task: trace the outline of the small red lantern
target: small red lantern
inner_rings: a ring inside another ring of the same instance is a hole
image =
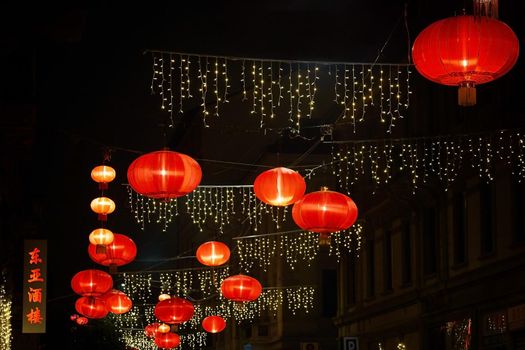
[[[123,314],[127,312],[132,308],[133,304],[131,299],[124,293],[118,290],[113,289],[101,297],[105,301],[108,311],[114,314]]]
[[[492,81],[507,73],[516,63],[519,53],[519,41],[512,29],[502,22],[496,19],[483,16],[470,16],[464,15],[443,19],[435,22],[426,28],[417,36],[412,49],[412,57],[417,70],[427,79],[444,85],[459,86],[458,97],[460,106],[470,106],[476,104],[476,93],[475,86]]]
[[[221,285],[221,291],[224,297],[231,300],[238,302],[244,302],[253,301],[258,298],[262,291],[262,287],[259,281],[249,276],[239,274],[239,275],[230,276],[224,280]]]
[[[168,324],[179,324],[187,321],[191,319],[194,313],[194,308],[192,303],[188,300],[176,297],[172,297],[172,298],[158,302],[154,310],[154,315],[161,321]]]
[[[85,296],[100,296],[104,294],[110,290],[113,285],[113,281],[111,275],[103,271],[92,269],[78,272],[71,280],[71,286],[74,292],[80,295]]]
[[[218,316],[209,316],[205,318],[204,318],[202,322],[202,326],[205,331],[211,333],[218,333],[224,330],[226,326],[226,322],[222,317]]]
[[[77,324],[82,326],[88,324],[88,318],[84,317],[78,317],[75,321]]]
[[[163,150],[146,154],[141,156],[132,162],[128,169],[127,176],[130,186],[138,193],[147,197],[159,199],[169,199],[183,196],[193,191],[200,183],[202,176],[202,172],[198,163],[192,158],[183,154],[167,150]]]
[[[114,168],[104,165],[100,165],[102,166],[97,166],[91,170],[91,178],[96,182],[99,184],[99,189],[104,190],[108,188],[108,183],[114,180],[116,176],[116,172]]]
[[[113,213],[116,207],[114,201],[107,197],[99,197],[94,199],[93,199],[90,205],[92,211],[98,214],[98,219],[101,221],[107,221],[107,215]]]
[[[306,195],[299,201],[294,204],[292,211],[292,217],[296,224],[301,228],[308,231],[320,233],[332,233],[347,229],[354,224],[357,218],[358,212],[357,208],[352,199],[345,195],[338,192],[330,191],[324,186],[320,191],[310,193]]]
[[[155,339],[155,343],[159,348],[164,349],[171,349],[176,347],[180,345],[180,336],[174,333],[161,333],[156,335]]]
[[[108,313],[105,302],[101,298],[91,297],[81,297],[76,301],[75,306],[76,311],[82,315],[89,318],[96,319],[104,318]]]
[[[90,243],[95,245],[104,246],[108,245],[112,243],[114,239],[114,235],[113,232],[107,229],[103,228],[99,228],[94,230],[90,233],[89,238]]]
[[[304,179],[297,171],[282,167],[272,169],[268,170],[258,175],[254,183],[254,191],[257,198],[263,202],[275,206],[286,206],[294,203],[298,200],[303,197],[306,189],[306,184]]]
[[[157,331],[159,333],[167,333],[171,331],[171,327],[168,325],[164,323],[162,323],[158,326]]]
[[[116,267],[128,264],[134,260],[137,253],[137,249],[135,243],[128,237],[121,234],[115,233],[113,242],[106,246],[105,252],[97,251],[96,246],[92,244],[89,245],[88,250],[88,254],[93,261],[104,266],[109,266],[112,270]]]
[[[209,266],[217,266],[221,265],[225,263],[229,260],[230,256],[230,251],[227,245],[221,242],[214,241],[210,241],[200,245],[196,252],[196,256],[199,262],[204,265]]]
[[[144,330],[145,334],[148,338],[153,338],[156,336],[158,327],[162,324],[159,323],[154,323],[147,325]]]

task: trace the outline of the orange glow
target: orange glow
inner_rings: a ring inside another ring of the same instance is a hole
[[[103,166],[98,166],[94,168],[91,172],[91,177],[95,182],[100,183],[108,183],[114,180],[116,176],[116,172],[114,168],[110,167],[111,166],[101,165]]]
[[[109,198],[105,197],[99,197],[94,199],[93,199],[91,203],[91,208],[95,213],[105,215],[113,213],[116,207],[114,201]]]
[[[169,325],[162,323],[157,328],[157,333],[166,333],[170,332],[171,328]]]
[[[91,244],[98,245],[108,245],[112,243],[114,239],[114,235],[113,232],[107,229],[103,228],[99,228],[94,230],[93,230],[89,236],[89,240]]]
[[[167,294],[160,294],[158,298],[159,302],[160,301],[166,300],[171,298],[171,296]]]

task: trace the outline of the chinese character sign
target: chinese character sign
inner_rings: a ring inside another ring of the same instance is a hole
[[[24,253],[23,298],[23,333],[46,333],[46,295],[47,273],[47,240],[25,240],[24,245]]]

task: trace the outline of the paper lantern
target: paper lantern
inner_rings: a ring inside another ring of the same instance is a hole
[[[188,300],[176,297],[171,298],[166,300],[161,301],[155,306],[154,313],[157,318],[161,321],[168,324],[179,324],[188,321],[193,316],[194,310],[193,304]]]
[[[198,163],[192,158],[183,154],[167,150],[163,150],[146,154],[141,156],[132,162],[128,169],[127,176],[129,184],[133,189],[136,192],[147,197],[166,200],[183,196],[193,191],[200,183],[202,176],[202,172]]]
[[[303,197],[306,189],[306,184],[304,179],[297,171],[282,167],[278,167],[261,173],[256,179],[254,183],[254,191],[257,198],[263,202],[275,206],[286,206],[294,203],[298,200]]]
[[[113,286],[113,281],[111,275],[103,271],[92,269],[90,270],[84,270],[79,272],[72,278],[71,283],[71,287],[75,293],[84,296],[100,296],[104,294],[110,290]]]
[[[153,338],[156,336],[158,327],[162,324],[155,322],[157,323],[152,323],[146,326],[144,330],[145,334],[148,338]]]
[[[240,302],[246,302],[256,300],[262,292],[262,287],[259,281],[249,276],[239,274],[227,278],[222,282],[221,287],[221,291],[223,296],[228,299],[233,301]]]
[[[301,228],[307,231],[322,233],[332,233],[347,229],[355,223],[358,214],[358,210],[352,199],[345,195],[338,192],[330,191],[325,187],[318,191],[307,194],[300,200],[294,204],[292,211],[292,216],[295,223]]]
[[[91,244],[96,245],[104,246],[112,243],[114,239],[114,235],[113,232],[107,229],[103,228],[99,228],[92,231],[89,236],[89,240]]]
[[[88,254],[93,261],[101,265],[112,267],[122,266],[130,263],[135,259],[137,252],[136,246],[132,239],[122,234],[115,233],[113,242],[106,246],[105,252],[97,252],[96,246],[92,244],[89,245],[88,250]]]
[[[124,293],[118,290],[113,289],[101,297],[105,302],[108,311],[114,314],[123,314],[127,312],[132,308],[133,304],[131,299]]]
[[[219,266],[225,263],[229,260],[230,254],[230,250],[227,245],[221,242],[214,241],[210,241],[200,245],[196,252],[196,256],[199,262],[204,265],[209,266]]]
[[[159,348],[164,349],[171,349],[176,347],[180,345],[180,336],[174,333],[161,333],[156,335],[155,339],[155,343]]]
[[[97,166],[91,170],[91,178],[96,182],[99,184],[99,189],[103,190],[108,188],[107,184],[115,179],[116,175],[116,173],[115,169],[109,166],[104,165],[98,166]]]
[[[88,324],[88,318],[84,317],[77,317],[75,321],[77,324],[82,326]]]
[[[81,297],[76,301],[75,306],[76,311],[80,314],[84,316],[89,318],[96,319],[104,318],[108,313],[105,302],[101,298],[93,297]]]
[[[222,317],[218,316],[209,316],[205,318],[204,318],[202,322],[202,326],[205,331],[209,333],[218,333],[224,330],[226,326],[226,322]]]
[[[412,49],[412,56],[416,68],[425,78],[441,84],[459,87],[458,96],[459,104],[463,106],[469,106],[476,103],[476,85],[492,81],[507,73],[516,63],[519,53],[519,41],[512,29],[502,22],[496,19],[483,16],[471,16],[463,15],[440,20],[427,27],[417,36]]]
[[[101,221],[107,221],[107,215],[113,213],[116,207],[114,201],[109,198],[105,197],[100,197],[93,199],[90,205],[92,211],[98,214],[98,219]]]
[[[171,327],[168,325],[164,323],[162,323],[158,326],[157,331],[157,333],[167,333],[171,331]]]
[[[160,301],[166,300],[171,298],[171,296],[167,294],[160,294],[158,298],[159,302]]]

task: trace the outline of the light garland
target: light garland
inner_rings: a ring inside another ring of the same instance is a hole
[[[123,292],[134,301],[134,304],[144,304],[150,301],[152,297],[152,277],[151,273],[132,273],[134,274],[127,273],[123,273],[122,276],[123,280],[122,285]]]
[[[260,267],[263,271],[267,271],[271,263],[277,255],[284,258],[290,269],[294,270],[298,263],[310,266],[317,256],[319,251],[319,234],[311,232],[297,231],[287,231],[285,232],[279,232],[263,235],[257,235],[242,237],[233,237],[237,245],[237,252],[239,256],[239,261],[242,271],[248,272],[253,270],[254,266]],[[361,246],[361,235],[363,228],[361,223],[356,223],[348,230],[338,232],[331,234],[329,249],[329,255],[334,255],[339,262],[344,251],[358,253]]]
[[[312,310],[314,306],[313,302],[314,298],[315,289],[310,287],[299,287],[296,289],[286,289],[286,298],[289,310],[295,315],[297,311],[301,310],[308,314],[310,310]]]
[[[471,318],[467,318],[460,320],[447,322],[445,326],[446,333],[451,339],[452,348],[456,349],[460,349],[469,350],[471,343]]]
[[[399,342],[397,345],[397,350],[406,350],[406,346],[403,342]]]
[[[525,177],[525,134],[515,130],[503,130],[495,133],[472,135],[442,136],[436,137],[396,139],[372,141],[326,141],[339,146],[332,149],[332,159],[333,173],[337,178],[340,188],[348,191],[364,177],[368,176],[376,188],[389,183],[395,171],[404,172],[408,174],[413,193],[432,176],[436,177],[447,189],[460,175],[466,162],[470,160],[470,164],[482,182],[492,182],[496,160],[510,168],[513,175],[521,182]],[[313,172],[308,172],[307,177],[313,176]]]
[[[120,341],[129,348],[135,348],[143,350],[157,350],[158,348],[153,339],[146,336],[143,329],[120,329]],[[180,334],[181,344],[177,349],[200,349],[206,346],[207,332],[194,332],[196,333]]]
[[[406,64],[389,64],[267,60],[154,51],[150,51],[153,59],[151,93],[160,95],[161,109],[169,111],[173,127],[174,99],[178,99],[179,114],[183,114],[185,105],[195,99],[200,102],[204,125],[208,127],[208,116],[220,116],[220,106],[228,101],[228,91],[233,80],[242,92],[242,100],[251,103],[251,115],[258,118],[260,128],[264,128],[285,108],[280,108],[287,104],[289,129],[294,133],[300,133],[302,117],[311,118],[315,110],[318,86],[320,78],[331,80],[333,84],[334,102],[341,106],[344,119],[348,119],[355,132],[357,123],[364,121],[365,115],[371,111],[377,111],[381,123],[388,124],[386,131],[390,133],[397,119],[403,118],[402,112],[409,107],[411,90],[410,86],[411,66]],[[229,71],[240,71],[240,76],[236,79],[232,79]],[[168,59],[169,65],[163,64]]]
[[[12,341],[12,327],[11,323],[12,313],[12,301],[10,297],[7,293],[5,285],[5,279],[3,275],[0,281],[0,349],[5,350],[10,350]]]

